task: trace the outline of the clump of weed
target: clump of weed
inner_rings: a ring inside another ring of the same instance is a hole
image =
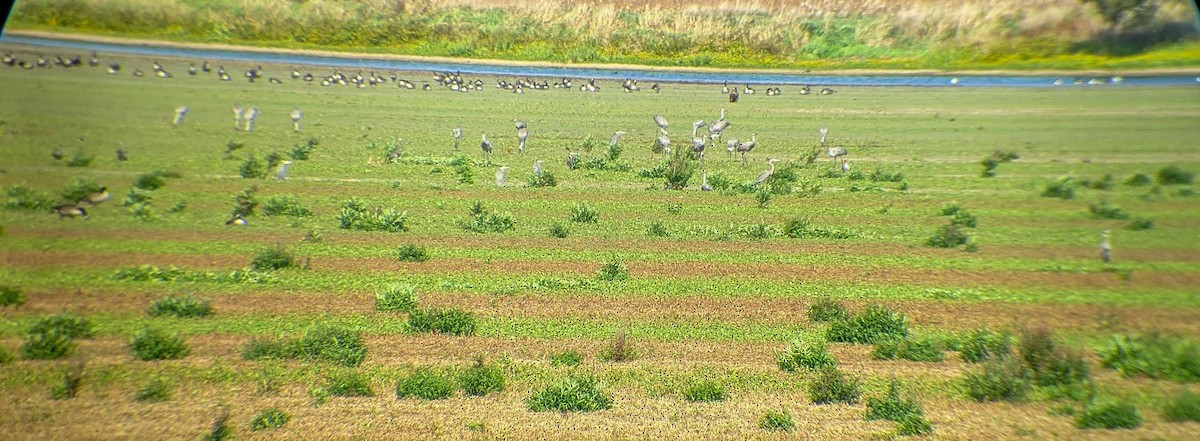
[[[202,441],[221,441],[227,439],[232,436],[232,430],[228,425],[228,419],[229,417],[227,409],[222,408],[214,418],[213,422],[210,427],[209,431],[202,436]]]
[[[409,374],[399,379],[396,390],[397,398],[402,399],[413,397],[426,400],[435,400],[449,398],[456,388],[452,377],[446,373],[427,367],[418,367]]]
[[[767,208],[773,196],[771,192],[768,187],[764,187],[755,192],[755,199],[758,204],[758,208]]]
[[[0,365],[8,364],[16,360],[16,356],[10,352],[7,348],[0,347]]]
[[[1113,338],[1099,354],[1103,366],[1117,370],[1124,376],[1144,375],[1151,378],[1187,382],[1200,381],[1200,341],[1166,335],[1155,332],[1139,336],[1126,335]]]
[[[0,285],[0,307],[6,307],[11,306],[18,307],[26,303],[26,298],[20,287],[8,285]]]
[[[262,249],[252,258],[250,266],[253,271],[272,271],[296,266],[296,261],[295,257],[290,250],[281,245],[278,245]]]
[[[920,362],[941,362],[944,358],[944,345],[940,340],[929,338],[914,339],[906,338],[897,340],[884,340],[877,342],[872,355],[876,359],[901,359]]]
[[[1193,183],[1194,179],[1194,173],[1186,171],[1179,167],[1174,165],[1161,168],[1156,175],[1156,181],[1161,185],[1167,186],[1172,185],[1185,185]]]
[[[32,326],[28,332],[35,333],[57,332],[72,338],[79,338],[83,339],[90,338],[94,335],[93,325],[89,320],[83,317],[78,317],[68,312],[64,312],[41,319]]]
[[[1020,401],[1026,396],[1031,387],[1030,379],[1025,368],[1017,358],[1011,357],[993,357],[982,363],[979,367],[964,374],[963,381],[966,390],[967,396],[980,402],[989,401]]]
[[[471,168],[471,160],[464,155],[456,155],[449,163],[450,167],[454,170],[458,183],[468,185],[474,183],[474,175]]]
[[[647,235],[654,237],[667,237],[670,235],[670,231],[662,223],[658,221],[654,221],[648,228]]]
[[[69,203],[76,203],[82,200],[88,196],[95,193],[100,192],[103,187],[99,184],[91,180],[80,178],[73,178],[61,192],[62,201]]]
[[[778,431],[789,432],[793,430],[795,425],[792,416],[786,409],[780,410],[770,410],[760,419],[759,424],[760,428],[767,431]]]
[[[832,322],[827,333],[828,340],[832,342],[865,343],[875,343],[879,341],[890,339],[902,339],[908,335],[907,319],[903,314],[878,306],[870,306],[863,312],[843,320],[837,320]]]
[[[134,357],[139,360],[146,361],[181,359],[190,353],[190,349],[186,344],[181,334],[170,335],[160,330],[149,328],[145,328],[138,332],[130,342],[129,347]]]
[[[190,295],[183,296],[169,296],[161,298],[153,302],[148,309],[147,313],[151,316],[172,316],[184,318],[200,318],[209,316],[214,312],[210,301],[196,298]]]
[[[1129,186],[1138,187],[1151,185],[1154,181],[1150,177],[1142,173],[1138,173],[1131,176],[1124,181],[1124,185]]]
[[[156,171],[139,175],[135,180],[133,186],[135,188],[148,191],[156,190],[166,185],[166,176],[168,172],[157,171]]]
[[[581,202],[573,206],[570,217],[570,221],[578,223],[598,223],[598,212],[596,208],[590,204],[585,202]]]
[[[1059,199],[1069,200],[1074,198],[1075,194],[1074,189],[1076,184],[1072,178],[1068,177],[1062,177],[1046,185],[1040,197],[1061,198]]]
[[[272,407],[261,410],[252,420],[250,426],[252,431],[268,430],[281,428],[290,421],[290,416],[278,408]]]
[[[554,175],[548,171],[543,171],[539,174],[531,175],[526,184],[527,187],[535,188],[542,187],[554,187],[557,185],[557,181]]]
[[[505,387],[505,380],[502,369],[496,364],[486,364],[482,356],[477,356],[475,360],[475,364],[462,373],[460,377],[459,382],[465,394],[472,396],[484,396],[490,393],[503,391]]]
[[[510,214],[504,213],[493,213],[486,209],[482,202],[477,200],[470,209],[471,217],[466,220],[461,220],[457,223],[465,230],[480,233],[501,233],[515,228],[515,224]]]
[[[667,204],[666,205],[666,209],[667,213],[672,214],[679,214],[683,209],[683,205],[678,202],[672,202]]]
[[[807,309],[807,315],[810,320],[816,322],[830,322],[848,319],[850,315],[846,307],[841,303],[828,298],[823,298],[810,303]]]
[[[783,227],[782,234],[787,237],[795,239],[808,238],[845,239],[855,236],[852,232],[839,230],[816,226],[812,225],[811,220],[807,217],[795,217],[786,222]]]
[[[398,248],[397,253],[397,259],[403,262],[423,262],[428,261],[429,257],[426,251],[425,247],[414,244],[406,244]]]
[[[940,227],[937,232],[926,241],[926,245],[939,248],[953,248],[961,246],[966,247],[970,246],[970,236],[964,227],[954,224],[948,224]]]
[[[20,348],[22,358],[26,360],[50,360],[59,359],[66,356],[72,352],[76,346],[73,339],[69,334],[57,329],[47,329],[49,330],[33,331],[27,333]]]
[[[1162,415],[1167,421],[1178,422],[1190,421],[1195,422],[1200,422],[1200,393],[1192,392],[1183,388],[1182,390],[1168,399],[1163,408]]]
[[[765,240],[779,235],[780,233],[772,226],[762,222],[758,222],[758,223],[746,225],[739,225],[737,228],[738,235],[753,240]]]
[[[417,307],[418,300],[416,292],[416,286],[409,284],[392,284],[387,286],[384,290],[377,292],[375,298],[375,309],[378,311],[394,311],[407,312],[411,311]]]
[[[694,173],[696,165],[693,161],[689,160],[684,150],[690,150],[681,148],[673,152],[671,158],[666,162],[665,167],[662,171],[662,176],[664,180],[664,189],[669,190],[683,190],[688,184]]]
[[[85,154],[82,150],[77,150],[74,156],[66,162],[66,167],[85,167],[90,166],[94,159],[94,156]]]
[[[392,209],[369,208],[356,198],[351,198],[344,203],[337,218],[341,229],[359,231],[405,232],[407,229],[408,212],[398,212]]]
[[[598,271],[596,278],[602,281],[619,281],[628,279],[628,269],[620,259],[612,258],[603,263]]]
[[[940,211],[942,216],[951,216],[951,225],[957,225],[969,228],[975,228],[977,224],[977,218],[957,203],[952,202],[942,206]]]
[[[567,227],[560,223],[556,222],[550,226],[549,231],[550,237],[559,238],[564,238],[568,237],[570,231]]]
[[[1018,355],[1030,372],[1034,381],[1041,386],[1052,386],[1069,385],[1082,382],[1089,378],[1089,372],[1081,353],[1058,347],[1054,340],[1053,333],[1049,328],[1042,326],[1022,329],[1017,351]]]
[[[255,196],[258,190],[257,186],[252,185],[235,196],[235,207],[232,213],[235,214],[239,214],[244,217],[252,216],[256,208],[259,204]]]
[[[319,326],[308,330],[300,339],[286,339],[272,340],[255,338],[243,347],[243,357],[248,360],[269,359],[288,359],[319,360],[351,367],[360,365],[365,358],[367,350],[361,339],[359,332],[344,328],[331,326]]]
[[[1091,180],[1093,179],[1085,179],[1080,181],[1080,185],[1087,188],[1102,191],[1111,191],[1114,186],[1114,178],[1111,174],[1107,174],[1099,179]]]
[[[631,360],[636,357],[636,353],[628,341],[624,331],[619,331],[612,339],[607,347],[603,349],[599,355],[599,359],[610,362],[623,362]]]
[[[1125,212],[1119,207],[1102,200],[1103,201],[1097,202],[1089,203],[1089,212],[1093,218],[1123,220],[1130,218],[1129,214]]]
[[[255,179],[265,177],[267,168],[255,155],[251,154],[240,164],[238,170],[241,177],[245,179]]]
[[[686,401],[693,402],[712,402],[723,401],[727,398],[728,394],[724,385],[716,381],[710,380],[702,380],[691,384],[683,390],[683,397]]]
[[[293,145],[292,149],[288,152],[288,156],[292,159],[297,160],[308,160],[312,152],[319,143],[319,141],[315,138],[311,137],[303,143],[298,143]]]
[[[326,391],[329,395],[341,397],[367,397],[374,396],[374,392],[371,386],[369,378],[353,370],[336,370],[328,376],[327,381]]]
[[[475,316],[469,312],[453,308],[429,307],[425,309],[414,309],[410,312],[408,323],[413,330],[420,332],[435,332],[456,335],[474,335],[477,326]]]
[[[1007,357],[1011,354],[1012,338],[1006,333],[997,333],[985,328],[979,328],[965,334],[960,341],[960,356],[963,361],[971,363],[979,363],[990,359]]]
[[[225,146],[224,157],[225,160],[234,160],[233,154],[234,152],[243,148],[244,147],[244,143],[232,140],[228,140]]]
[[[58,400],[76,398],[81,387],[84,374],[84,364],[81,360],[64,369],[61,382],[52,387],[49,394],[51,399]]]
[[[55,201],[47,194],[36,190],[24,184],[17,184],[6,189],[6,194],[8,197],[4,204],[4,208],[12,210],[32,210],[39,211],[51,209],[55,205]]]
[[[270,216],[279,216],[306,217],[313,216],[311,210],[301,204],[298,198],[292,195],[284,194],[271,197],[267,199],[262,208],[265,215]]]
[[[314,227],[307,230],[304,237],[302,238],[302,242],[309,243],[319,243],[323,241],[323,235],[320,229]]]
[[[171,394],[171,383],[163,378],[155,377],[150,379],[147,383],[136,392],[134,396],[135,400],[142,402],[158,402],[169,401]]]
[[[1016,152],[1004,152],[997,150],[991,155],[983,159],[980,163],[984,168],[981,177],[995,177],[995,171],[999,164],[1013,161],[1020,158]]]
[[[1103,428],[1108,429],[1133,429],[1141,426],[1142,418],[1133,404],[1112,402],[1086,406],[1081,415],[1076,418],[1076,426],[1083,429]]]
[[[584,357],[580,352],[573,350],[569,350],[559,353],[553,354],[550,359],[552,366],[562,366],[575,367],[580,365],[583,361]]]
[[[817,377],[810,382],[808,389],[810,400],[815,404],[827,404],[838,403],[853,404],[857,402],[861,394],[859,383],[857,379],[847,376],[835,367],[828,367],[821,370]]]
[[[794,340],[787,350],[777,355],[777,363],[781,370],[791,372],[803,369],[815,370],[837,366],[837,360],[830,354],[826,342],[818,340],[814,341]]]
[[[574,374],[553,385],[541,390],[536,391],[525,401],[531,411],[538,412],[548,411],[571,412],[588,412],[609,409],[613,403],[611,396],[593,375]]]
[[[1135,231],[1141,231],[1153,229],[1155,225],[1154,221],[1148,218],[1140,217],[1135,217],[1124,227],[1128,230]]]
[[[182,212],[186,211],[187,205],[186,201],[180,200],[168,208],[167,212],[173,214],[184,213]]]
[[[902,436],[923,435],[932,433],[932,424],[924,417],[924,413],[914,400],[902,398],[900,394],[899,383],[894,380],[890,383],[887,396],[881,399],[873,397],[868,398],[866,420],[886,420],[896,422],[897,434]]]

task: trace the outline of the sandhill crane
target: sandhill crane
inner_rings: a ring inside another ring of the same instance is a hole
[[[740,152],[744,165],[746,160],[745,154],[751,151],[755,148],[756,144],[756,134],[752,133],[752,138],[750,141],[744,142],[739,143],[736,148],[736,151]]]
[[[245,112],[245,128],[247,132],[253,131],[255,120],[259,113],[259,109],[257,107],[253,107]]]
[[[454,139],[454,149],[458,151],[463,133],[461,127],[454,127],[452,130],[452,135]]]
[[[505,167],[500,167],[497,171],[495,175],[495,182],[498,187],[503,187],[505,184],[505,179],[507,171],[510,167],[504,166]]]
[[[841,161],[841,170],[844,174],[845,173],[850,171],[851,167],[848,162],[848,159],[844,158]]]
[[[299,133],[300,129],[300,121],[302,116],[302,112],[297,108],[295,108],[291,111],[290,116],[293,122],[294,131]]]
[[[661,115],[654,115],[653,119],[655,123],[658,127],[660,131],[664,136],[667,134],[668,122],[666,118]]]
[[[286,160],[281,162],[274,177],[278,180],[283,180],[287,178],[289,167],[292,163],[292,161]]]
[[[737,89],[735,86],[729,94],[729,98],[728,98],[730,103],[734,103],[738,102],[739,96],[739,94]]]
[[[579,159],[578,155],[573,152],[569,152],[566,160],[566,164],[569,170],[573,170],[577,167]]]
[[[102,187],[97,191],[87,195],[82,199],[78,202],[82,203],[86,203],[90,205],[94,206],[109,199],[111,196],[106,187]]]
[[[127,151],[122,148],[120,148],[116,150],[116,157],[117,161],[122,162],[124,162],[128,160],[127,153]]]
[[[235,105],[232,109],[233,113],[235,117],[235,123],[234,127],[236,131],[241,129],[242,122],[244,114],[244,109],[239,105]]]
[[[175,115],[173,121],[173,125],[179,125],[183,120],[189,109],[187,106],[180,106],[175,108]]]
[[[721,122],[726,120],[726,111],[723,107],[720,110],[720,115],[718,119],[717,118],[717,122]]]
[[[616,148],[622,135],[626,134],[628,132],[620,131],[615,131],[610,139],[610,148]]]
[[[480,146],[482,151],[486,158],[490,161],[490,155],[493,151],[493,147],[492,143],[488,140],[486,136],[486,132],[482,132],[482,140]]]
[[[727,155],[727,159],[731,159],[733,153],[736,149],[739,144],[739,140],[735,138],[726,140],[727,148],[726,147]]]
[[[848,154],[847,150],[841,147],[833,147],[827,150],[828,157],[829,156],[835,160]]]
[[[234,213],[230,219],[225,222],[225,225],[230,226],[246,226],[248,223],[241,213]]]
[[[543,164],[542,160],[536,160],[533,166],[533,175],[536,177],[541,177],[543,170]]]
[[[666,134],[663,134],[656,138],[656,144],[659,148],[664,154],[669,154],[670,150],[669,151],[669,146],[671,142],[669,138],[668,138]]]
[[[757,177],[753,186],[757,186],[765,182],[774,174],[775,170],[775,163],[779,161],[777,158],[772,158],[767,161],[770,167],[769,169],[764,171]]]
[[[525,121],[518,120],[514,119],[515,129],[520,129],[527,128],[527,125]]]
[[[56,160],[62,160],[65,156],[65,155],[64,151],[60,148],[54,148],[51,153],[52,157]]]
[[[527,128],[523,126],[517,129],[518,140],[519,142],[518,149],[519,153],[523,153],[526,145],[526,141],[528,137],[528,132]]]
[[[702,191],[712,191],[713,187],[707,183],[707,171],[702,169],[702,181],[700,187]]]
[[[53,208],[55,213],[58,214],[61,220],[65,217],[75,218],[76,217],[82,217],[86,219],[88,216],[87,211],[81,207],[73,204],[63,204],[65,205],[60,205]]]
[[[827,127],[821,127],[819,130],[819,141],[821,146],[823,147],[825,143],[828,131]]]
[[[709,126],[709,137],[714,143],[721,138],[723,131],[729,127],[731,123],[727,120],[721,119]],[[724,113],[722,111],[722,116]]]
[[[703,159],[704,150],[707,145],[707,139],[704,137],[697,137],[697,132],[700,128],[705,126],[707,124],[702,120],[698,120],[693,123],[692,138],[692,150]]]
[[[1111,262],[1111,246],[1109,240],[1109,235],[1110,231],[1106,228],[1102,233],[1102,240],[1099,245],[1100,255],[1103,262],[1107,264]]]

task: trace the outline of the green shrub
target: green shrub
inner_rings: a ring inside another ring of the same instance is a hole
[[[932,433],[933,428],[931,423],[921,414],[909,414],[897,421],[897,435],[903,436],[922,435],[926,435]]]
[[[556,238],[564,238],[568,237],[569,233],[569,229],[561,223],[557,223],[552,224],[549,230],[549,236]]]
[[[43,330],[32,331],[27,334],[20,348],[22,358],[26,360],[50,360],[59,359],[71,353],[76,345],[70,334],[58,329],[47,329]]]
[[[384,290],[376,293],[375,304],[376,311],[394,311],[407,312],[411,311],[417,307],[418,300],[416,292],[416,286],[409,284],[392,284],[387,286]]]
[[[1135,217],[1124,227],[1129,230],[1136,231],[1141,231],[1153,229],[1155,225],[1152,219],[1141,217]]]
[[[710,380],[703,380],[705,381],[695,382],[684,389],[683,394],[684,399],[690,402],[707,402],[724,401],[727,397],[727,392],[725,386],[718,382]]]
[[[837,362],[828,351],[828,347],[824,341],[808,341],[794,340],[790,348],[777,356],[777,363],[781,370],[792,372],[802,369],[816,370],[836,366]]]
[[[252,154],[247,156],[247,159],[241,163],[238,170],[241,177],[248,179],[262,178],[265,177],[267,168],[255,155]]]
[[[121,205],[125,207],[133,207],[130,211],[136,210],[139,206],[146,207],[153,197],[153,192],[132,187],[122,200]]]
[[[272,359],[281,359],[298,358],[299,356],[295,349],[295,341],[278,340],[264,339],[256,337],[243,346],[242,352],[243,358],[249,360]]]
[[[827,298],[823,298],[810,303],[807,309],[807,315],[810,320],[816,322],[830,322],[848,319],[850,315],[846,307],[841,303]]]
[[[764,430],[769,431],[780,431],[789,432],[794,429],[795,424],[790,413],[785,410],[770,410],[759,420],[759,427]]]
[[[1174,165],[1161,168],[1156,175],[1157,182],[1161,185],[1184,185],[1193,183],[1194,179],[1194,173],[1186,171],[1179,167]]]
[[[737,228],[737,233],[741,236],[749,239],[758,240],[764,240],[776,236],[780,233],[773,228],[775,227],[762,222],[746,225],[739,225]]]
[[[128,211],[133,218],[143,222],[147,222],[157,220],[161,218],[149,203],[141,202],[143,203],[137,203],[131,206]]]
[[[866,417],[867,420],[885,420],[897,422],[910,415],[915,415],[922,416],[923,412],[915,401],[900,396],[900,384],[897,380],[892,380],[889,385],[889,389],[887,394],[884,398],[868,397]]]
[[[670,234],[669,230],[660,221],[655,221],[650,224],[647,231],[647,235],[654,237],[668,237]]]
[[[50,209],[57,204],[50,196],[42,192],[37,191],[26,185],[21,184],[17,184],[5,190],[8,197],[4,204],[4,208],[14,210],[29,210],[42,211]]]
[[[1153,184],[1153,180],[1148,176],[1142,173],[1138,173],[1131,176],[1125,182],[1124,180],[1124,185],[1137,187],[1146,186]]]
[[[1081,353],[1069,351],[1059,347],[1055,343],[1052,331],[1045,326],[1022,329],[1017,352],[1037,384],[1043,386],[1067,385],[1084,381],[1089,377],[1089,372]]]
[[[152,172],[139,175],[135,180],[134,187],[143,190],[151,191],[156,190],[166,185],[166,178],[178,178],[182,176],[177,172],[157,170]]]
[[[306,142],[294,144],[293,148],[288,153],[289,157],[295,160],[308,160],[312,152],[319,143],[319,141],[315,138],[310,137]]]
[[[263,213],[268,216],[278,216],[307,217],[312,216],[311,210],[301,204],[299,200],[296,196],[283,194],[274,196],[267,199],[263,206]]]
[[[343,397],[368,397],[374,395],[369,378],[353,370],[336,370],[328,376],[328,382],[326,387],[326,391],[329,395]]]
[[[877,342],[872,356],[877,359],[893,359],[897,358],[920,362],[941,362],[944,358],[944,345],[941,341],[929,338],[911,339],[906,338],[898,340],[884,340]]]
[[[1101,201],[1098,203],[1089,203],[1089,212],[1093,218],[1123,220],[1130,218],[1129,214],[1125,212],[1118,206],[1110,204],[1106,201]]]
[[[971,363],[978,363],[992,358],[1008,356],[1011,352],[1012,340],[1011,336],[1005,333],[996,333],[986,328],[979,328],[965,334],[960,343],[960,356],[963,361]]]
[[[636,353],[628,342],[625,331],[619,331],[610,342],[609,346],[603,349],[599,355],[599,359],[611,362],[622,362],[631,360],[636,357]]]
[[[195,298],[190,295],[177,297],[175,296],[169,296],[161,298],[153,302],[148,309],[147,313],[151,316],[163,316],[167,315],[184,318],[196,318],[207,317],[213,313],[213,309],[210,301]]]
[[[454,171],[456,175],[458,183],[468,185],[474,183],[474,175],[471,168],[471,161],[466,155],[456,155],[448,164]]]
[[[1103,178],[1096,180],[1086,179],[1081,181],[1079,185],[1092,189],[1102,191],[1111,191],[1114,186],[1114,177],[1110,174],[1106,174]]]
[[[952,248],[962,246],[968,246],[970,241],[970,236],[962,226],[952,223],[940,227],[938,231],[926,241],[926,245],[939,248]]]
[[[1046,186],[1041,194],[1041,197],[1049,197],[1067,200],[1073,199],[1075,194],[1074,191],[1075,183],[1073,179],[1069,177],[1062,177]]]
[[[1183,388],[1179,393],[1168,399],[1163,408],[1163,416],[1167,421],[1178,422],[1190,421],[1195,422],[1200,422],[1200,393],[1192,392]]]
[[[190,349],[186,344],[182,335],[169,335],[162,331],[155,329],[146,328],[138,332],[130,342],[130,349],[135,358],[145,361],[181,359],[190,353]]]
[[[1024,398],[1030,389],[1030,380],[1024,368],[1017,359],[1010,357],[1001,358],[995,357],[984,362],[977,368],[966,373],[963,378],[967,396],[980,402],[989,401],[1018,401]]]
[[[981,160],[980,163],[983,167],[981,174],[981,176],[986,178],[995,176],[995,169],[998,167],[999,163],[995,158],[989,156]]]
[[[256,194],[258,190],[256,186],[252,185],[235,196],[235,207],[232,214],[239,214],[244,217],[248,217],[253,215],[256,208],[259,204],[256,198]]]
[[[454,308],[447,308],[429,307],[425,309],[414,309],[410,312],[408,323],[411,328],[419,332],[435,332],[456,335],[474,335],[477,326],[475,317],[472,313]]]
[[[557,183],[555,176],[551,173],[547,171],[542,171],[541,175],[531,175],[527,182],[527,187],[555,187]]]
[[[551,366],[563,366],[574,367],[578,366],[583,362],[584,356],[577,351],[571,350],[560,353],[554,354],[551,357]]]
[[[755,192],[755,199],[757,203],[759,208],[766,208],[769,204],[773,196],[773,195],[768,187],[764,187]]]
[[[815,404],[825,404],[838,403],[853,404],[857,402],[861,394],[858,380],[847,376],[835,367],[828,367],[821,370],[817,377],[813,379],[808,388],[810,400]]]
[[[460,377],[459,382],[465,394],[472,396],[483,396],[493,392],[499,392],[504,390],[505,386],[505,380],[502,369],[497,365],[486,365],[482,357],[478,357],[475,364],[462,373]]]
[[[339,364],[344,366],[355,367],[361,364],[365,358],[367,349],[362,342],[360,333],[344,328],[329,326],[319,326],[306,332],[290,351],[295,354],[294,358],[299,358],[309,360],[321,360]]]
[[[90,195],[101,191],[103,187],[99,184],[91,180],[80,178],[73,178],[61,192],[62,201],[69,203],[76,203]]]
[[[67,161],[66,166],[69,167],[85,167],[90,166],[93,160],[94,160],[94,156],[86,155],[82,150],[78,150],[72,158]]]
[[[1109,343],[1099,354],[1103,366],[1117,370],[1124,376],[1144,375],[1151,378],[1185,382],[1200,381],[1200,341],[1154,333],[1141,336],[1126,336],[1113,337]]]
[[[612,258],[604,262],[598,271],[596,278],[602,281],[618,281],[628,279],[628,269],[622,261],[616,258]]]
[[[0,285],[0,307],[15,306],[20,306],[26,303],[26,297],[20,288],[16,286],[4,285]]]
[[[290,416],[279,409],[274,407],[261,410],[253,419],[250,426],[252,431],[257,431],[282,428],[290,420]]]
[[[30,328],[29,333],[39,333],[56,332],[71,338],[91,338],[94,333],[92,324],[88,319],[81,317],[77,317],[68,312],[63,312],[55,315],[46,317],[38,321]]]
[[[844,320],[838,320],[832,322],[827,333],[828,340],[832,342],[865,343],[872,343],[889,339],[902,339],[908,335],[907,319],[904,315],[879,306],[870,306],[863,312]]]
[[[7,349],[3,347],[0,347],[0,365],[8,364],[16,360],[16,356]]]
[[[429,258],[425,248],[415,244],[406,244],[398,248],[397,253],[397,259],[403,262],[426,262]]]
[[[691,153],[690,149],[680,148],[673,152],[671,157],[664,165],[662,172],[662,176],[664,180],[664,189],[671,190],[682,190],[686,188],[695,171],[696,166],[694,161],[689,160],[687,155]]]
[[[598,212],[595,207],[590,204],[585,202],[582,202],[575,205],[572,209],[570,219],[572,222],[581,223],[598,223]]]
[[[171,383],[161,378],[155,377],[150,380],[141,388],[134,395],[135,400],[142,402],[161,402],[170,400],[171,390]]]
[[[484,207],[481,201],[476,200],[470,209],[471,217],[466,220],[461,220],[457,223],[465,230],[480,233],[501,233],[509,230],[515,227],[515,223],[510,215],[506,213],[492,213]]]
[[[606,392],[594,376],[581,374],[570,376],[559,382],[544,389],[536,391],[525,401],[531,411],[538,412],[548,411],[571,412],[587,412],[608,409],[613,405],[611,395]]]
[[[1142,425],[1142,418],[1133,404],[1125,403],[1104,403],[1099,405],[1086,406],[1082,414],[1076,418],[1076,426],[1083,429],[1103,428],[1108,429],[1133,429]]]
[[[401,378],[397,384],[397,398],[402,399],[414,397],[426,400],[435,400],[448,398],[452,395],[455,389],[453,378],[446,373],[427,367],[418,367],[408,375]]]
[[[282,245],[276,245],[276,246],[265,248],[261,250],[253,257],[250,265],[252,270],[257,271],[269,271],[282,269],[296,266],[296,261],[294,255]]]
[[[360,231],[404,232],[408,230],[407,224],[408,212],[397,212],[391,209],[368,208],[359,200],[352,198],[344,203],[338,217],[339,225],[341,229]]]
[[[84,373],[84,362],[77,362],[64,369],[61,382],[52,387],[49,394],[50,398],[56,400],[75,398],[80,390]]]
[[[885,172],[879,169],[875,169],[868,178],[874,182],[900,182],[904,181],[904,177],[903,173],[897,172]]]
[[[232,436],[232,430],[228,425],[228,410],[222,409],[215,417],[213,422],[210,427],[209,431],[202,437],[202,441],[222,441]]]

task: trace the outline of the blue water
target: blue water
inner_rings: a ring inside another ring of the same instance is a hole
[[[728,83],[734,84],[840,86],[944,86],[967,87],[1055,87],[1055,80],[1061,78],[1063,87],[1162,86],[1200,86],[1200,78],[1188,75],[1128,76],[1118,83],[1112,83],[1109,77],[1000,76],[994,75],[980,75],[958,76],[956,85],[951,75],[808,75],[803,73],[654,71],[634,68],[603,69],[584,67],[509,66],[475,62],[470,63],[339,57],[275,53],[248,52],[235,50],[178,48],[139,44],[120,44],[6,35],[0,38],[2,42],[76,51],[185,58],[293,65],[312,65],[351,69],[394,71],[431,71],[500,76],[600,79],[619,80],[630,78],[643,82]],[[1086,84],[1094,78],[1105,83],[1096,85]],[[1076,80],[1083,81],[1082,85],[1074,84]]]

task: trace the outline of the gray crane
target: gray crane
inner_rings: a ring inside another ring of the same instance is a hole
[[[828,128],[826,127],[821,127],[819,130],[819,141],[821,146],[823,147],[825,143],[827,134],[828,132]]]
[[[749,141],[741,142],[737,145],[736,149],[741,155],[744,165],[746,162],[745,154],[753,150],[756,146],[756,134],[752,132],[752,139]]]
[[[701,120],[698,120],[693,123],[692,138],[692,150],[703,159],[705,147],[707,146],[707,139],[704,137],[697,137],[698,130],[706,125],[705,121]]]
[[[712,191],[713,187],[707,183],[707,171],[702,169],[702,181],[700,187],[702,191]]]
[[[503,187],[505,184],[505,180],[506,174],[509,168],[510,167],[504,166],[505,167],[500,167],[497,171],[495,175],[495,182],[498,187]]]
[[[709,131],[709,138],[715,143],[721,138],[723,131],[727,129],[731,124],[729,120],[720,119],[709,126],[708,133]],[[722,108],[722,117],[723,119],[724,112]]]
[[[669,138],[668,138],[666,134],[663,134],[656,138],[656,144],[664,154],[669,154],[670,152],[669,146],[671,142]]]
[[[253,131],[255,121],[259,113],[259,109],[257,107],[253,107],[245,112],[245,129],[248,133]]]
[[[490,161],[490,156],[493,150],[493,144],[488,140],[486,136],[486,132],[482,132],[482,140],[480,146],[482,151],[487,159]]]
[[[175,115],[173,121],[173,125],[177,125],[181,124],[183,120],[189,109],[187,106],[180,106],[175,108]]]
[[[827,150],[828,157],[829,156],[835,160],[848,154],[847,150],[841,147],[833,147]]]
[[[295,133],[301,130],[300,126],[300,122],[302,115],[301,109],[295,108],[291,111],[290,116],[292,120]]]
[[[533,175],[536,177],[541,177],[543,170],[543,164],[542,160],[536,160],[533,166]]]
[[[523,153],[525,149],[527,139],[529,135],[526,127],[525,127],[522,122],[522,126],[517,129],[518,141],[519,141],[518,152]]]
[[[621,131],[615,131],[610,139],[610,147],[614,148],[618,146],[619,139],[628,132]]]
[[[236,131],[241,129],[244,113],[244,109],[239,105],[235,105],[232,109],[233,113],[235,117],[235,123],[234,127]]]
[[[655,123],[658,127],[660,131],[664,137],[667,133],[668,123],[667,119],[661,115],[654,115],[653,119]]]
[[[844,158],[842,158],[841,163],[842,161],[841,168],[842,172],[845,173],[850,171],[851,167],[848,162],[848,159]]]
[[[527,125],[525,121],[519,120],[514,119],[515,127],[517,129],[522,129],[527,128]]]
[[[458,151],[460,144],[463,133],[461,127],[454,127],[452,130],[452,135],[454,139],[454,149]]]
[[[579,162],[579,158],[577,154],[573,152],[569,152],[566,162],[568,169],[573,170],[577,167]]]
[[[287,178],[289,168],[293,161],[285,160],[280,163],[280,164],[276,172],[275,177],[278,180],[283,180]]]
[[[726,150],[728,159],[732,159],[732,154],[740,143],[738,139],[734,138],[726,140],[726,144],[727,146]]]
[[[756,179],[754,185],[755,186],[761,185],[773,176],[775,169],[775,163],[779,161],[777,158],[772,158],[767,160],[770,167],[769,169],[762,172]]]
[[[1107,264],[1111,262],[1111,246],[1109,240],[1109,235],[1110,231],[1106,228],[1102,233],[1102,240],[1099,245],[1100,255],[1103,262]]]

